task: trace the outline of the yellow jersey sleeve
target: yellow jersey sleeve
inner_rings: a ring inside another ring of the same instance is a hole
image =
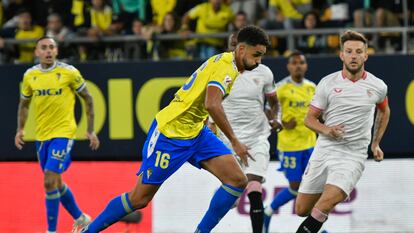
[[[222,54],[218,54],[215,58],[213,62],[217,62],[216,66],[217,66],[209,77],[208,86],[215,86],[219,88],[223,94],[223,96],[225,96],[229,94],[235,79],[238,75],[239,74],[236,67],[228,64],[227,58],[223,58],[224,60],[220,61],[222,58]],[[230,63],[232,62],[231,60]]]
[[[72,68],[74,69],[71,71],[72,76],[71,74],[72,79],[70,83],[70,87],[78,92],[82,91],[83,88],[86,87],[86,83],[80,72],[76,68]]]
[[[29,82],[29,77],[26,72],[23,78],[23,82],[21,88],[21,97],[27,99],[28,99],[32,97],[32,89]]]

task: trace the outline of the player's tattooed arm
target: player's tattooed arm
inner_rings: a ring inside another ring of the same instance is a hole
[[[93,98],[89,91],[88,90],[86,86],[82,91],[79,92],[79,94],[85,102],[86,107],[87,123],[87,132],[90,133],[94,131],[94,109]]]
[[[92,150],[94,150],[98,149],[100,144],[99,140],[94,131],[94,109],[93,98],[89,91],[88,91],[87,87],[84,87],[79,93],[79,94],[85,102],[86,107],[87,121],[87,136],[90,141],[90,146]]]
[[[389,121],[390,113],[390,109],[388,105],[382,108],[377,108],[377,111],[374,126],[373,138],[371,146],[371,149],[373,153],[374,158],[377,162],[383,160],[384,155],[379,145],[380,142],[383,136]]]
[[[18,149],[22,149],[24,144],[23,138],[24,136],[24,129],[28,116],[29,108],[31,100],[32,99],[25,99],[21,98],[19,104],[18,108],[17,121],[17,128],[15,138],[15,144]]]

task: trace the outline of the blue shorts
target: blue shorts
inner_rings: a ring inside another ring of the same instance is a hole
[[[215,157],[230,154],[232,154],[231,150],[206,126],[203,127],[198,136],[192,139],[178,139],[168,138],[158,131],[156,119],[154,120],[148,133],[147,138],[142,151],[142,166],[136,175],[142,175],[142,183],[160,185],[170,176],[176,171],[187,161],[197,168],[201,168],[200,162]]]
[[[49,140],[43,141],[36,141],[35,143],[38,159],[40,163],[41,167],[43,171],[49,170],[60,174],[67,170],[70,165],[71,161],[70,154],[74,143],[74,139],[62,138],[54,138]]]
[[[305,170],[309,160],[314,148],[304,150],[300,151],[285,152],[279,151],[280,168],[278,170],[284,172],[287,179],[291,182],[299,182],[302,180],[302,176]]]

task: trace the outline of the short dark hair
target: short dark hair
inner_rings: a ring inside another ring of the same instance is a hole
[[[50,39],[54,41],[57,46],[57,42],[53,37],[47,36],[42,36],[42,37],[36,40],[36,45],[41,41],[45,39]]]
[[[240,30],[237,35],[237,39],[238,43],[245,43],[252,46],[261,45],[265,45],[263,46],[269,47],[271,44],[268,36],[264,30],[256,26],[252,25],[247,25],[249,26],[246,26],[241,29]]]
[[[368,46],[368,41],[364,35],[358,32],[351,30],[347,30],[342,34],[340,38],[341,45],[341,49],[342,51],[345,42],[348,41],[359,41],[363,42],[366,47]]]
[[[302,52],[298,50],[295,50],[289,54],[287,58],[288,60],[288,61],[292,58],[298,56],[305,56]]]
[[[246,17],[247,17],[247,13],[245,11],[241,10],[237,12],[236,15],[237,16],[238,15],[242,15]]]

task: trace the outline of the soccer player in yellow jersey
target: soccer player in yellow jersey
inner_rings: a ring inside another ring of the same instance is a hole
[[[296,197],[303,174],[316,142],[316,134],[311,130],[305,126],[304,121],[308,108],[315,92],[315,84],[304,77],[307,70],[307,64],[305,56],[301,52],[295,51],[288,58],[287,68],[290,75],[276,84],[276,92],[281,108],[281,120],[283,128],[278,134],[277,147],[279,155],[281,166],[280,170],[284,172],[289,182],[289,187],[282,190],[278,193],[271,203],[265,210],[264,227],[264,232],[269,232],[269,226],[271,217],[274,211],[279,209],[280,207]]]
[[[46,193],[46,201],[48,233],[56,232],[58,211],[60,202],[75,220],[75,227],[81,227],[90,222],[90,217],[80,210],[69,187],[63,182],[61,174],[67,170],[71,162],[70,154],[74,141],[76,129],[74,114],[75,97],[77,93],[85,100],[88,123],[87,136],[90,141],[90,147],[95,151],[99,146],[99,141],[93,130],[94,117],[93,100],[79,71],[71,65],[56,61],[58,50],[56,42],[52,38],[43,37],[36,42],[35,55],[39,58],[40,64],[33,66],[25,72],[21,89],[21,97],[18,109],[18,123],[15,144],[18,149],[23,149],[24,127],[27,119],[30,102],[33,101],[36,114],[36,147],[38,159],[44,174],[44,185]]]
[[[130,192],[121,194],[110,201],[106,207],[94,221],[82,230],[82,232],[99,232],[133,211],[144,207],[149,203],[164,181],[182,166],[187,161],[197,168],[204,168],[218,178],[223,184],[215,194],[205,215],[197,227],[196,233],[208,233],[217,225],[219,221],[228,211],[242,193],[247,183],[247,179],[231,151],[204,123],[210,114],[216,124],[227,137],[231,143],[233,150],[247,166],[248,147],[240,142],[234,133],[224,112],[221,102],[224,97],[229,94],[236,77],[245,70],[252,70],[259,65],[269,43],[268,37],[264,31],[254,26],[247,26],[238,33],[238,43],[235,51],[216,55],[210,58],[195,71],[177,93],[171,103],[157,114],[151,126],[142,152],[143,160],[140,170],[137,174],[138,178],[136,185]]]

